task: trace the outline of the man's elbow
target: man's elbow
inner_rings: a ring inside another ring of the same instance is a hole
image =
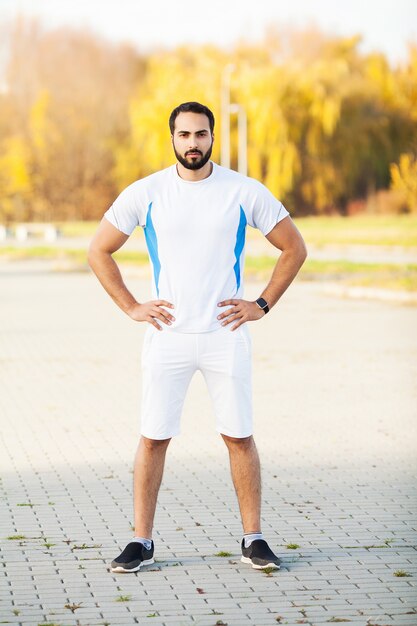
[[[94,243],[93,241],[89,246],[87,252],[87,263],[93,271],[101,252],[100,251]]]
[[[299,242],[298,251],[298,256],[300,264],[300,268],[301,267],[307,258],[308,254],[308,251],[305,243],[303,239]]]
[[[301,268],[307,257],[308,253],[306,245],[303,239],[300,237],[294,242],[290,248],[290,253],[292,257],[298,266],[298,269]]]

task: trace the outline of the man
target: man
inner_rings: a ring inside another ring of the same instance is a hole
[[[180,417],[187,388],[195,371],[199,368],[205,379],[215,408],[216,428],[228,447],[232,477],[238,500],[243,528],[242,561],[260,569],[271,566],[279,569],[280,561],[264,540],[261,529],[261,483],[259,458],[253,437],[251,387],[251,341],[247,322],[261,320],[275,304],[293,280],[306,257],[306,249],[302,238],[282,204],[260,182],[218,165],[210,160],[214,138],[214,116],[207,106],[188,101],[172,110],[169,122],[176,164],[133,183],[122,192],[105,214],[90,246],[89,263],[103,286],[119,307],[136,322],[147,322],[142,355],[142,392],[141,435],[135,459],[134,476],[135,531],[132,540],[110,566],[113,572],[136,572],[141,566],[154,562],[153,522],[167,448],[171,438],[180,433]],[[143,226],[153,272],[153,301],[139,303],[125,285],[112,254],[124,244],[136,226]],[[243,300],[243,268],[246,224],[260,229],[273,246],[282,251],[268,284],[256,301]]]

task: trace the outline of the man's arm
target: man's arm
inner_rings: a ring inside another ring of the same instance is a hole
[[[107,220],[103,218],[90,244],[88,254],[88,261],[90,266],[107,292],[118,306],[135,321],[146,321],[155,326],[158,330],[163,330],[154,318],[156,318],[169,325],[174,317],[162,307],[174,308],[172,304],[163,300],[157,300],[139,304],[124,283],[119,269],[112,255],[127,241],[128,236],[117,229]]]
[[[270,281],[260,296],[266,300],[270,309],[276,303],[294,279],[304,262],[307,256],[307,250],[303,238],[292,220],[288,215],[271,230],[266,237],[271,244],[282,252],[276,264]]]
[[[307,251],[303,238],[290,217],[288,216],[277,224],[266,236],[272,245],[282,252],[274,268],[270,281],[259,297],[264,298],[271,309],[279,299],[294,279],[305,260],[307,256]],[[266,313],[254,302],[236,299],[230,299],[219,303],[218,306],[232,305],[234,307],[227,310],[218,316],[218,319],[226,318],[221,324],[226,325],[232,322],[237,322],[231,330],[238,328],[242,323],[259,319]]]

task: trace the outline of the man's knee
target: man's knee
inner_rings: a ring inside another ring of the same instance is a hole
[[[162,449],[168,446],[168,445],[171,440],[171,438],[165,439],[152,439],[141,435],[141,441],[145,447],[147,449],[151,451],[158,450]]]
[[[252,445],[253,441],[253,435],[251,435],[247,437],[239,438],[228,436],[222,433],[221,434],[221,435],[227,446],[233,446],[246,447]]]

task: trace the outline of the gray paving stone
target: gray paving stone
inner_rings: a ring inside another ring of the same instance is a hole
[[[2,283],[0,376],[7,383],[0,397],[3,436],[0,453],[0,488],[3,506],[0,522],[0,555],[8,567],[0,570],[0,592],[7,600],[1,605],[11,623],[32,626],[49,621],[78,626],[148,624],[155,626],[213,626],[218,618],[232,626],[270,626],[280,614],[288,624],[298,624],[305,613],[310,626],[325,624],[330,617],[346,617],[359,626],[373,619],[379,624],[414,626],[417,616],[405,614],[415,606],[417,555],[415,541],[417,504],[415,446],[417,439],[409,361],[415,349],[413,309],[394,305],[332,300],[303,285],[294,285],[270,317],[250,327],[254,345],[255,437],[262,461],[263,493],[262,522],[265,536],[283,560],[283,569],[269,577],[240,562],[241,525],[224,445],[216,433],[209,398],[201,376],[192,380],[183,415],[181,436],[171,440],[155,521],[156,564],[134,575],[122,576],[110,573],[109,564],[132,536],[132,464],[138,437],[138,396],[135,382],[140,376],[138,360],[144,329],[118,314],[90,275],[36,274],[3,274]],[[148,292],[147,283],[132,277],[132,289],[143,298]],[[411,572],[413,578],[394,578],[396,568]],[[258,295],[259,284],[247,284],[247,295]],[[23,298],[31,301],[31,316],[24,315]],[[68,603],[83,603],[74,613],[63,607]],[[214,556],[221,549],[233,553],[228,559]],[[128,603],[115,602],[119,595],[132,595]],[[301,547],[291,552],[285,546],[296,541]],[[13,534],[23,534],[26,540],[7,540]],[[392,538],[387,548],[375,547]],[[199,429],[195,429],[196,410],[199,416]],[[16,606],[21,612],[17,617],[11,613]],[[321,333],[306,331],[321,326]],[[350,366],[356,357],[361,367]],[[285,445],[286,455],[276,454]]]

